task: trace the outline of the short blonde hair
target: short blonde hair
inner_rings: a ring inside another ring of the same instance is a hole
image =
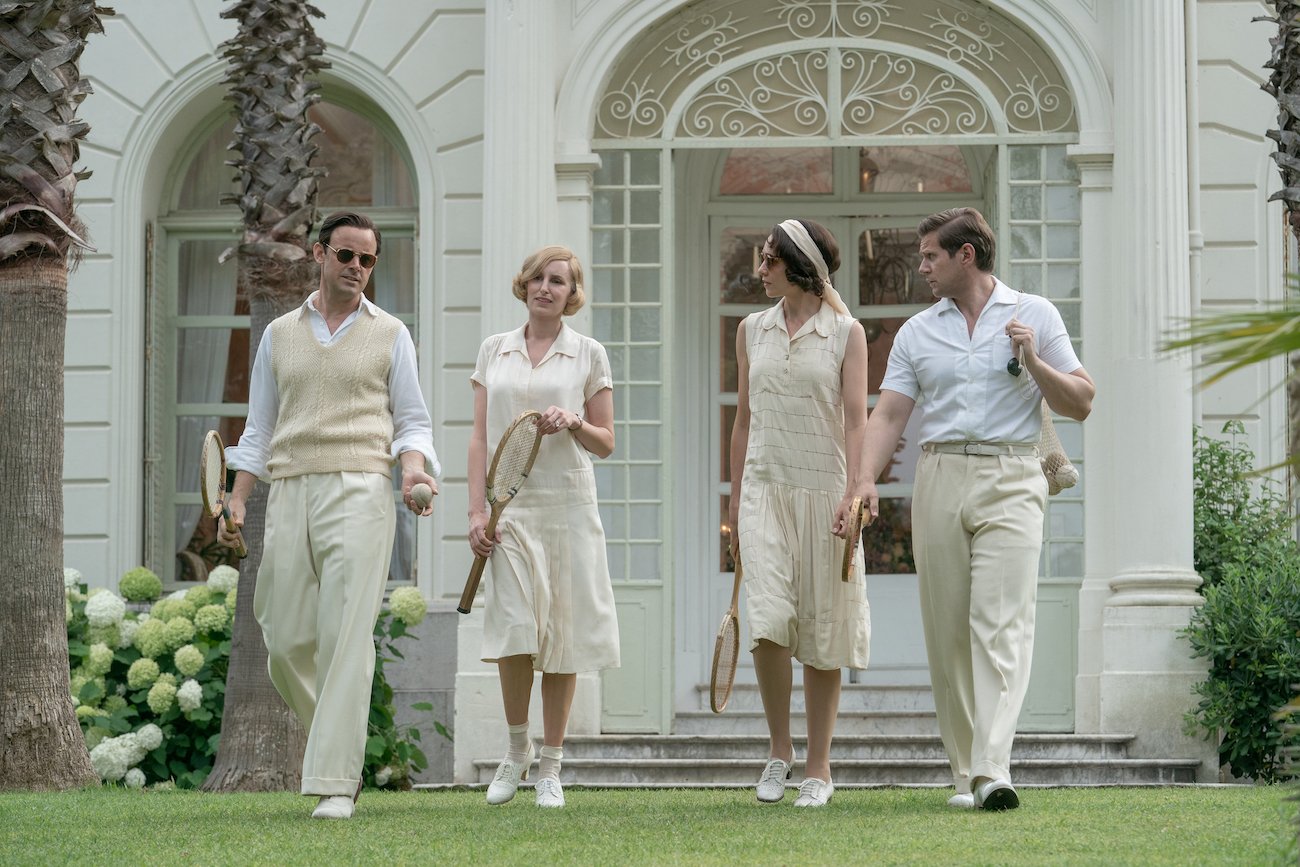
[[[571,249],[561,245],[547,245],[535,251],[526,258],[519,273],[513,279],[512,290],[515,297],[522,301],[527,300],[527,283],[541,276],[546,266],[555,261],[565,261],[569,264],[571,293],[563,311],[563,315],[573,315],[585,305],[585,293],[583,285],[583,275],[581,263]]]

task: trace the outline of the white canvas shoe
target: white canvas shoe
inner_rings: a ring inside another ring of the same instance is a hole
[[[792,773],[793,755],[792,761],[788,763],[778,758],[770,758],[762,773],[756,789],[757,798],[760,802],[769,803],[779,802],[785,795],[785,781],[789,779]]]
[[[486,800],[489,805],[496,805],[503,804],[513,799],[521,779],[527,779],[528,770],[534,759],[535,753],[533,745],[530,740],[526,757],[522,762],[513,761],[507,757],[499,765],[495,775],[487,790]]]
[[[352,817],[354,806],[354,798],[346,796],[323,796],[319,801],[312,814],[312,818],[325,819],[348,819]]]
[[[799,795],[794,803],[794,807],[818,807],[825,806],[830,800],[833,794],[834,786],[830,781],[825,781],[815,778],[807,778],[799,785]]]
[[[957,793],[948,799],[947,804],[949,807],[959,809],[973,809],[975,805],[974,797],[973,793]]]
[[[544,777],[537,781],[535,788],[536,796],[536,803],[539,807],[560,808],[566,806],[562,787],[559,781],[552,777]]]

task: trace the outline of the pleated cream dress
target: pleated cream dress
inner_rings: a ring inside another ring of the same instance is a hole
[[[501,541],[493,550],[485,576],[485,622],[481,656],[485,663],[520,654],[531,655],[535,670],[550,673],[573,673],[618,667],[620,660],[619,636],[604,535],[597,507],[595,480],[590,455],[570,431],[544,437],[532,472],[499,521]],[[607,355],[601,344],[564,326],[546,355],[535,369],[529,360],[523,328],[489,337],[482,344],[471,380],[487,388],[487,425],[488,461],[509,424],[524,410],[545,411],[551,404],[582,414],[587,400],[612,383]]]
[[[850,582],[840,580],[844,541],[830,533],[836,510],[847,483],[841,372],[853,318],[839,315],[826,303],[791,338],[786,331],[783,300],[769,309],[747,316],[744,322],[749,369],[750,427],[739,510],[739,531],[752,650],[760,638],[791,649],[796,660],[818,669],[867,668],[870,628],[862,557]]]

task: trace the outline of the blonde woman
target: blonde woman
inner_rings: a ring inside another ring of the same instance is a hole
[[[489,805],[510,801],[535,758],[534,747],[528,736],[529,702],[535,670],[542,672],[541,694],[544,737],[535,788],[538,806],[565,806],[559,776],[566,729],[578,673],[619,666],[619,636],[602,526],[598,513],[591,455],[606,458],[614,449],[612,380],[607,355],[600,343],[576,332],[563,321],[582,307],[585,299],[580,261],[566,246],[546,246],[529,255],[513,282],[513,293],[527,308],[527,320],[521,328],[489,337],[482,344],[473,376],[475,416],[469,451],[469,541],[474,554],[489,557],[482,659],[498,665],[509,739],[507,751],[487,792]],[[500,518],[494,538],[486,536],[489,513],[485,489],[487,458],[514,417],[531,408],[542,412],[538,425],[545,436],[529,479]]]

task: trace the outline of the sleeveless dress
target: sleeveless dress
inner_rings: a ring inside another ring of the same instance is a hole
[[[840,580],[844,542],[830,532],[836,510],[847,483],[841,372],[853,318],[837,314],[827,303],[791,337],[787,334],[783,301],[766,310],[752,314],[744,320],[751,418],[738,518],[752,650],[760,638],[790,649],[797,660],[818,669],[867,668],[869,651],[869,615],[862,558],[849,582]]]
[[[501,542],[494,547],[485,576],[486,604],[481,659],[487,663],[518,654],[530,654],[535,670],[550,673],[574,673],[619,667],[620,641],[603,528],[599,517],[591,456],[570,431],[545,436],[531,474],[498,521]],[[552,404],[582,414],[586,401],[613,382],[604,346],[565,325],[541,363],[532,367],[522,329],[491,336],[482,343],[472,381],[486,387],[488,461],[509,424],[523,410],[544,410]]]

